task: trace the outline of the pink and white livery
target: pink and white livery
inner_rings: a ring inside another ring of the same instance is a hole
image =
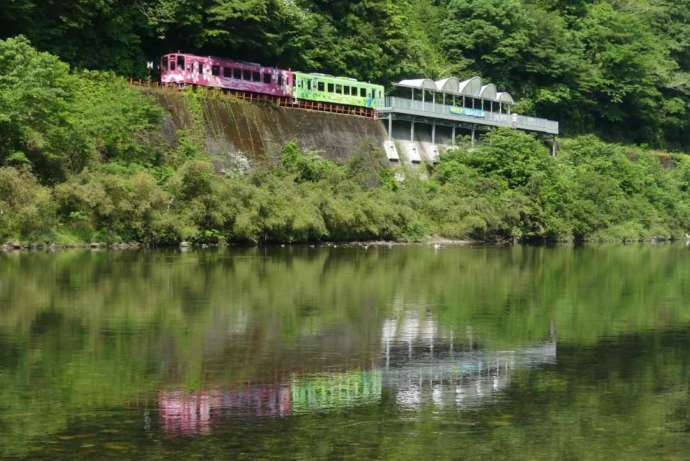
[[[294,77],[292,71],[270,67],[266,67],[259,64],[213,57],[204,57],[181,53],[172,53],[162,57],[160,62],[161,76],[161,83],[166,84],[207,86],[233,90],[264,94],[279,97],[291,97]]]

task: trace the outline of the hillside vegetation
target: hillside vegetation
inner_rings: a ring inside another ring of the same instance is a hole
[[[491,131],[474,150],[464,144],[442,157],[440,164],[421,172],[408,171],[402,184],[377,152],[354,152],[348,164],[339,164],[299,150],[293,143],[285,146],[280,164],[260,166],[249,172],[231,171],[218,175],[194,132],[178,132],[179,143],[171,146],[162,141],[159,127],[163,112],[152,98],[128,86],[125,80],[108,73],[89,71],[70,72],[69,66],[50,54],[36,51],[24,37],[0,41],[0,212],[0,241],[99,242],[139,241],[151,245],[176,244],[184,240],[202,243],[239,242],[292,242],[382,239],[417,240],[432,236],[490,241],[513,240],[632,240],[680,237],[690,228],[690,160],[684,155],[661,155],[647,149],[606,143],[591,135],[564,140],[559,157],[551,159],[543,143],[528,134],[508,129]]]
[[[159,0],[12,0],[0,9],[0,39],[23,34],[40,50],[50,51],[77,68],[111,70],[123,76],[146,77],[146,60],[156,61],[162,53],[179,50],[234,57],[292,68],[345,75],[387,84],[400,78],[456,76],[464,78],[477,74],[514,93],[520,102],[519,111],[557,120],[567,135],[595,133],[610,141],[643,143],[657,148],[690,149],[690,0]]]

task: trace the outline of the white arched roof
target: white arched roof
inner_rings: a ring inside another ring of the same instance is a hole
[[[480,93],[479,94],[480,98],[490,100],[495,100],[497,95],[497,90],[495,85],[491,83],[490,83],[481,87]]]
[[[510,93],[506,92],[498,92],[496,95],[496,101],[500,103],[509,104],[514,104],[514,101]]]
[[[476,76],[460,82],[456,77],[450,77],[436,81],[429,79],[409,79],[400,81],[396,86],[418,89],[422,89],[477,98],[499,102],[507,104],[515,104],[512,96],[507,92],[498,92],[497,88],[494,84],[490,83],[483,85],[480,77]]]
[[[463,81],[459,83],[458,94],[462,95],[474,97],[479,97],[482,86],[480,77],[475,76],[467,80]]]
[[[458,79],[454,77],[449,77],[444,79],[436,81],[435,83],[438,90],[443,92],[456,94],[459,90],[459,83],[460,83]]]
[[[438,89],[434,81],[430,79],[412,79],[410,80],[403,80],[398,83],[399,87],[400,86],[418,89],[422,89],[436,90]]]

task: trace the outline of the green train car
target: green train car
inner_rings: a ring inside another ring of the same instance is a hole
[[[375,109],[383,106],[384,86],[358,81],[354,79],[342,77],[335,77],[323,74],[294,72],[293,96],[297,99],[354,106]]]

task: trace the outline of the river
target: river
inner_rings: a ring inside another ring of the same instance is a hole
[[[374,459],[419,460],[687,459],[690,455],[690,248],[681,245],[586,247],[509,247],[412,245],[387,247],[288,247],[188,251],[76,251],[0,254],[0,459],[62,460],[73,459]]]

